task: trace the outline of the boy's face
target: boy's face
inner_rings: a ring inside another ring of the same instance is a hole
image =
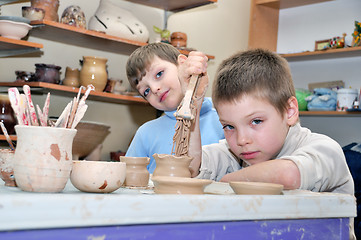
[[[280,151],[285,141],[289,128],[289,126],[295,123],[293,118],[288,117],[289,113],[280,114],[273,105],[272,105],[267,101],[258,99],[250,95],[246,95],[234,102],[221,102],[217,105],[217,109],[220,121],[223,127],[226,139],[233,153],[239,158],[251,165],[273,159]]]
[[[146,74],[138,84],[137,89],[142,96],[155,108],[159,110],[167,111],[171,111],[176,109],[180,103],[184,96],[181,89],[181,85],[178,76],[178,69],[176,65],[167,61],[163,60],[156,56],[155,56],[146,72]]]

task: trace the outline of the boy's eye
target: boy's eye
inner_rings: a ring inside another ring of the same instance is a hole
[[[234,127],[230,125],[225,125],[224,124],[223,129],[227,130],[231,130],[235,128]]]
[[[263,122],[263,121],[259,119],[256,119],[252,120],[251,124],[254,125],[258,125]]]
[[[150,89],[151,88],[148,88],[144,91],[143,96],[146,97],[147,97],[148,93],[149,95]]]
[[[161,71],[157,73],[156,76],[157,79],[161,77],[163,75],[164,71]]]

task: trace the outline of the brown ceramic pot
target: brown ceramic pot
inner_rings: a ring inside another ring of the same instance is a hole
[[[36,81],[43,82],[58,84],[60,83],[60,71],[61,67],[56,65],[50,64],[35,64],[36,68],[35,75]]]
[[[149,163],[150,159],[147,157],[130,157],[120,156],[120,162],[125,162],[126,164],[126,176],[125,180],[124,185],[130,187],[146,187],[148,186],[149,178],[150,175],[146,167]]]
[[[59,17],[58,14],[59,0],[31,0],[31,7],[35,8],[39,8],[44,10],[45,11],[44,20],[48,20],[58,22]]]
[[[10,101],[7,94],[0,94],[0,121],[3,122],[4,125],[7,130],[8,134],[14,134],[15,132],[14,127],[16,124],[16,118],[15,118],[13,109],[11,106]],[[3,134],[2,131],[0,134]]]
[[[191,173],[189,168],[190,162],[191,162],[193,158],[188,156],[179,156],[164,154],[154,154],[153,156],[156,162],[156,167],[153,173],[153,176],[162,176],[181,177],[191,178]]]
[[[173,46],[178,48],[181,47],[186,47],[187,45],[187,35],[185,33],[181,32],[173,32],[171,35],[171,45],[173,45]]]
[[[80,86],[79,77],[80,73],[79,69],[75,68],[66,67],[65,77],[62,82],[63,85],[68,86],[76,87],[76,88]]]
[[[91,84],[95,87],[95,91],[99,91],[101,92],[104,90],[107,83],[107,77],[106,64],[107,60],[106,58],[90,56],[83,56],[82,64],[82,68],[80,72],[80,85],[85,87]]]

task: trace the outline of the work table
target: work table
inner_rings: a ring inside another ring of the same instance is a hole
[[[204,234],[200,229],[207,232],[212,230],[215,237],[219,230],[220,238],[225,235],[226,228],[231,237],[238,235],[245,231],[251,231],[253,225],[255,229],[262,229],[270,234],[276,229],[282,232],[282,228],[289,229],[289,235],[294,227],[292,238],[300,231],[301,225],[305,235],[312,232],[309,228],[318,224],[321,228],[317,231],[325,236],[332,236],[333,231],[339,231],[338,238],[332,237],[327,239],[347,239],[346,231],[349,218],[356,216],[356,204],[353,196],[343,194],[319,193],[298,190],[292,191],[284,191],[284,195],[217,195],[213,194],[195,195],[162,195],[154,194],[152,190],[139,190],[123,188],[109,194],[97,194],[80,192],[69,182],[62,193],[35,193],[21,191],[19,188],[0,186],[0,239],[13,234],[39,234],[51,229],[55,231],[73,231],[77,228],[77,233],[86,236],[91,232],[88,228],[99,231],[107,235],[117,233],[118,239],[124,239],[119,237],[126,232],[149,238],[166,239],[167,233],[172,234],[172,239],[177,239],[174,229],[197,233]],[[159,227],[163,228],[161,236],[156,234]],[[325,226],[329,229],[335,227],[329,234],[324,230]],[[36,231],[22,231],[20,230],[38,230]],[[235,233],[231,232],[234,227]]]

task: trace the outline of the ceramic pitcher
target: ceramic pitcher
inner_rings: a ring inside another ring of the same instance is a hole
[[[106,64],[107,60],[106,58],[91,56],[83,56],[82,65],[82,67],[80,73],[80,85],[85,86],[85,87],[90,84],[91,84],[95,87],[95,91],[100,91],[101,93],[104,89],[107,83],[107,75]]]
[[[164,154],[154,154],[153,156],[156,162],[156,167],[153,173],[153,176],[162,176],[181,177],[191,178],[191,173],[189,168],[190,162],[191,162],[193,158],[188,156],[179,156]]]
[[[120,156],[120,162],[125,162],[126,164],[126,176],[125,180],[124,185],[130,187],[147,187],[148,185],[150,175],[146,167],[149,163],[150,159],[147,157],[130,157]]]
[[[61,192],[64,188],[70,176],[70,172],[72,167],[72,143],[77,130],[73,129],[37,126],[32,126],[16,125],[15,129],[17,136],[17,144],[14,159],[14,176],[17,184],[23,191],[36,192]]]

